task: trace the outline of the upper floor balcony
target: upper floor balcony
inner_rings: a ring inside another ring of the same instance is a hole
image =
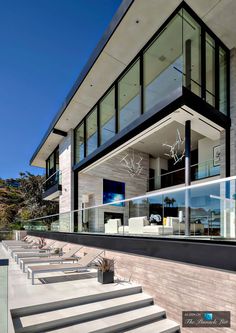
[[[61,176],[61,172],[62,171],[58,170],[57,171],[48,177],[43,184],[43,191],[42,196],[44,200],[58,200],[58,199],[61,194],[62,189]]]

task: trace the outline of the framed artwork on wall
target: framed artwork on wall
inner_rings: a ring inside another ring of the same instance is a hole
[[[220,145],[213,147],[213,166],[215,167],[220,165],[221,157],[221,149]]]

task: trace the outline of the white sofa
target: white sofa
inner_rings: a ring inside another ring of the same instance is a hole
[[[119,219],[109,219],[105,225],[105,233],[116,234],[119,232],[119,228],[121,227],[121,220]]]
[[[149,225],[149,222],[146,216],[142,216],[144,217],[134,217],[129,219],[129,233],[132,234],[145,234],[164,235],[173,234],[173,229],[174,228],[161,225]]]
[[[109,219],[105,225],[105,233],[112,234],[118,234],[128,233],[129,231],[129,227],[127,226],[123,226],[120,219]]]
[[[143,234],[143,231],[144,227],[148,225],[149,223],[146,216],[141,216],[143,217],[135,217],[129,218],[128,225],[129,223],[129,233],[132,234]]]
[[[169,235],[173,234],[173,227],[170,227],[162,225],[148,225],[143,228],[143,233],[146,234],[163,235]]]

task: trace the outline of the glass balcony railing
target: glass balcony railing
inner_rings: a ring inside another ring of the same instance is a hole
[[[143,236],[158,237],[182,237],[186,234],[186,230],[190,230],[188,237],[197,236],[201,237],[236,238],[236,226],[235,222],[236,210],[236,175],[235,177],[213,180],[185,187],[180,187],[138,197],[82,209],[26,221],[22,223],[25,230],[91,233]]]
[[[151,178],[149,178],[148,183],[148,191],[152,191],[173,186],[180,185],[185,183],[185,168],[180,168],[180,169],[162,174],[162,175]],[[214,164],[213,160],[209,160],[201,163],[195,164],[191,166],[191,180],[192,182],[203,179],[215,176],[220,175],[220,165],[214,165]]]
[[[0,259],[0,332],[3,333],[8,333],[8,259]]]
[[[57,170],[57,171],[48,177],[43,184],[43,192],[45,192],[54,186],[58,185],[59,188],[61,185],[61,179],[62,175],[60,170]]]

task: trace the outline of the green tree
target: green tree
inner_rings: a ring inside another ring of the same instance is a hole
[[[19,211],[19,216],[23,219],[30,219],[42,216],[54,214],[58,213],[59,207],[57,202],[43,200],[42,196],[43,188],[43,183],[46,177],[38,175],[34,175],[28,172],[20,173],[21,178],[20,179],[21,188],[23,199],[24,205]]]

